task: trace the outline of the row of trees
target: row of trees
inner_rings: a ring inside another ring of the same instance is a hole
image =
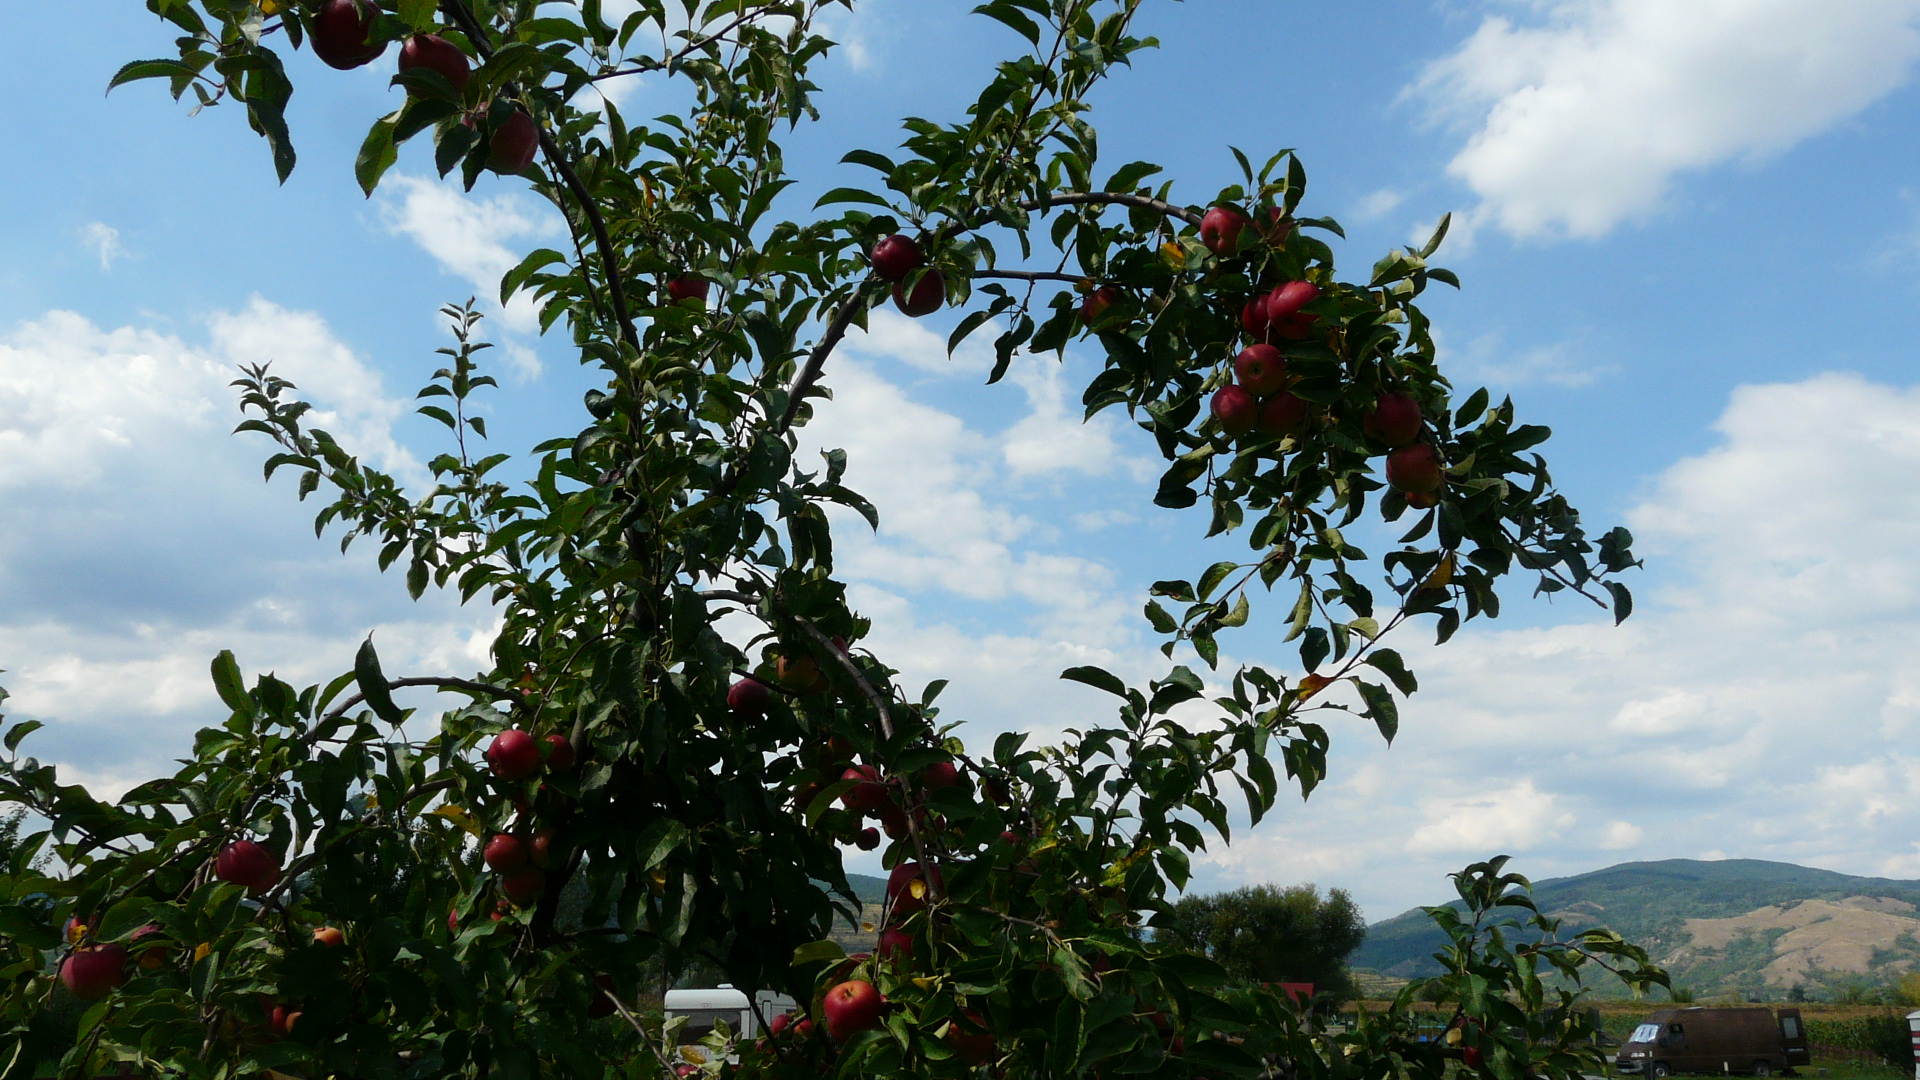
[[[814,117],[821,12],[853,0],[146,0],[177,46],[114,77],[244,111],[283,178],[296,163],[286,54],[309,49],[335,69],[394,63],[406,104],[372,123],[353,170],[370,193],[407,143],[426,141],[442,174],[517,176],[561,213],[571,235],[506,273],[500,295],[531,295],[551,333],[602,378],[573,430],[555,432],[521,463],[485,449],[483,343],[472,308],[449,309],[452,340],[420,397],[450,435],[430,490],[409,492],[336,440],[264,358],[241,376],[242,430],[271,445],[267,469],[321,502],[317,525],[372,545],[415,597],[434,587],[494,606],[501,622],[485,669],[455,676],[388,673],[370,641],[337,679],[300,687],[219,656],[211,672],[222,706],[177,770],[106,802],[25,753],[33,719],[4,728],[0,804],[32,815],[0,887],[0,1021],[12,1042],[3,1075],[402,1077],[640,1077],[674,1069],[675,1026],[636,1010],[642,972],[714,963],[739,987],[785,989],[807,1004],[808,1022],[704,1065],[708,1073],[776,1076],[1433,1077],[1459,1061],[1501,1079],[1597,1070],[1577,986],[1598,965],[1640,986],[1662,979],[1640,950],[1601,930],[1562,938],[1497,859],[1456,876],[1465,911],[1434,909],[1453,942],[1433,991],[1457,1016],[1448,1041],[1421,1041],[1405,1005],[1330,1040],[1311,1033],[1284,994],[1233,983],[1220,963],[1159,943],[1198,852],[1267,816],[1288,784],[1309,795],[1326,773],[1330,715],[1360,715],[1391,740],[1418,681],[1389,643],[1420,626],[1445,641],[1468,619],[1497,616],[1508,575],[1628,614],[1629,535],[1590,536],[1536,451],[1549,434],[1482,389],[1459,394],[1440,372],[1421,293],[1454,277],[1430,262],[1445,232],[1348,277],[1334,266],[1338,224],[1311,211],[1303,162],[1281,150],[1195,204],[1146,162],[1102,165],[1088,101],[1097,84],[1153,44],[1133,31],[1142,0],[987,0],[977,10],[1006,29],[1012,51],[961,117],[907,119],[899,145],[845,154],[868,180],[795,208],[779,138]],[[1248,544],[1243,555],[1155,582],[1143,613],[1168,662],[1142,686],[1092,666],[1062,674],[1112,698],[1113,714],[1046,747],[1014,735],[970,741],[940,714],[941,683],[908,688],[870,643],[835,560],[830,507],[878,522],[877,510],[844,484],[845,455],[799,456],[797,431],[829,404],[834,350],[876,305],[953,312],[951,341],[991,333],[1001,378],[1017,351],[1093,350],[1105,362],[1083,393],[1087,412],[1123,409],[1168,464],[1154,503]],[[879,954],[844,958],[828,934],[850,905],[841,845],[879,847],[891,878]],[[1221,671],[1219,637],[1264,617],[1283,627],[1294,656]],[[681,86],[685,112],[641,121],[597,91],[636,76]],[[393,695],[428,686],[460,701],[424,726]],[[1375,556],[1348,537],[1361,521],[1400,537]]]

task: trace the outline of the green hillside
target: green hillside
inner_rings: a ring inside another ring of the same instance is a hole
[[[1535,882],[1534,897],[1543,910],[1563,917],[1566,932],[1602,925],[1646,946],[1685,985],[1701,993],[1750,992],[1799,984],[1815,989],[1849,978],[1884,984],[1920,962],[1920,949],[1913,932],[1920,924],[1920,881],[1865,878],[1782,863],[1753,860],[1669,860],[1623,864],[1581,875]],[[1354,967],[1403,978],[1435,972],[1431,954],[1444,946],[1444,938],[1423,912],[1417,909],[1370,926],[1367,939],[1352,961]]]

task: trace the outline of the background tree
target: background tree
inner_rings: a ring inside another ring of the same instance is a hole
[[[281,49],[309,49],[335,69],[396,57],[407,104],[373,123],[353,169],[371,192],[407,142],[429,135],[442,173],[518,175],[565,216],[570,242],[531,253],[501,281],[502,299],[524,290],[605,384],[586,395],[580,428],[540,442],[522,464],[486,450],[479,317],[459,306],[419,410],[449,429],[431,491],[407,492],[321,428],[265,356],[238,381],[246,431],[274,443],[266,468],[322,500],[317,526],[372,543],[414,596],[439,587],[494,605],[502,621],[486,669],[461,676],[389,676],[370,639],[339,678],[300,688],[219,655],[211,675],[227,714],[199,733],[181,769],[104,803],[21,751],[34,721],[4,730],[0,800],[34,815],[0,891],[0,1019],[15,1038],[7,1076],[140,1069],[169,1076],[648,1077],[673,1067],[674,1027],[635,1010],[642,973],[714,963],[739,987],[791,990],[815,1021],[739,1054],[744,1075],[1105,1076],[1439,1076],[1468,1050],[1419,1043],[1404,1007],[1336,1040],[1314,1040],[1282,996],[1229,985],[1219,964],[1145,940],[1189,880],[1191,855],[1275,806],[1281,770],[1307,794],[1325,774],[1328,712],[1360,714],[1391,739],[1416,678],[1384,639],[1418,622],[1446,641],[1466,619],[1499,614],[1498,581],[1515,570],[1626,615],[1630,536],[1589,537],[1534,450],[1548,435],[1482,389],[1455,398],[1416,299],[1453,275],[1428,263],[1446,231],[1350,280],[1335,272],[1333,220],[1307,215],[1305,166],[1283,150],[1201,206],[1180,204],[1145,162],[1100,169],[1088,93],[1148,42],[1130,33],[1141,0],[990,0],[978,10],[1008,28],[1014,48],[962,119],[908,118],[900,147],[846,154],[875,178],[795,208],[778,137],[813,117],[810,66],[829,50],[811,0],[577,0],[146,0],[175,33],[176,55],[129,63],[112,83],[162,79],[177,97],[241,105],[284,178],[296,162]],[[963,309],[952,343],[991,326],[1001,378],[1016,351],[1057,352],[1078,337],[1106,354],[1085,406],[1127,409],[1169,464],[1154,501],[1246,539],[1248,556],[1156,583],[1144,613],[1169,662],[1144,688],[1091,666],[1062,674],[1117,698],[1116,716],[1043,748],[1013,734],[970,748],[939,715],[939,683],[912,690],[871,650],[836,569],[828,507],[878,517],[842,480],[844,453],[801,458],[796,431],[829,404],[829,362],[844,335],[889,301],[908,315]],[[1603,931],[1506,948],[1501,918],[1525,907],[1525,882],[1491,862],[1463,871],[1458,970],[1434,984],[1480,1025],[1485,1068],[1503,1079],[1596,1070],[1586,1019],[1539,974],[1612,966],[1637,986],[1660,979],[1641,952]],[[890,894],[880,955],[848,959],[829,938],[836,911],[851,913],[840,844],[884,845]],[[1218,641],[1273,591],[1299,663],[1218,671]],[[637,123],[598,88],[636,75],[679,86],[685,113]],[[1399,532],[1377,564],[1343,529]],[[454,695],[434,723],[405,692]]]
[[[1281,888],[1270,885],[1251,886],[1214,894],[1184,896],[1173,905],[1171,916],[1156,928],[1155,941],[1208,956],[1236,978],[1250,982],[1297,982],[1314,984],[1315,992],[1343,1000],[1353,991],[1346,960],[1363,942],[1367,927],[1362,913],[1345,890],[1334,888],[1323,898],[1312,883]]]

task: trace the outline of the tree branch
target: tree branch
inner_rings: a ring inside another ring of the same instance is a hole
[[[462,690],[490,696],[496,699],[510,699],[523,709],[526,704],[526,697],[521,691],[511,688],[497,686],[472,680],[449,677],[411,677],[387,681],[388,690],[414,687],[431,686],[443,689]],[[364,694],[355,694],[327,714],[323,721],[337,719],[357,705],[364,703]]]
[[[1017,204],[1020,209],[1031,211],[1065,205],[1110,204],[1149,210],[1182,220],[1197,227],[1203,216],[1198,212],[1157,199],[1134,194],[1099,192],[1068,192]]]
[[[876,279],[870,275],[843,304],[825,330],[788,390],[788,403],[774,426],[775,434],[784,434],[790,427],[806,394],[817,381],[830,354],[842,339],[865,304],[865,286]]]

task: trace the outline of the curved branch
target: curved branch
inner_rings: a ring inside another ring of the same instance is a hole
[[[842,305],[828,325],[788,390],[788,403],[774,426],[775,434],[783,434],[789,429],[805,395],[817,381],[830,354],[842,339],[865,304],[865,287],[876,279],[870,275]]]
[[[1111,204],[1149,210],[1168,216],[1177,218],[1197,227],[1203,218],[1201,213],[1154,198],[1133,194],[1101,192],[1066,192],[1017,204],[1020,209],[1031,211],[1065,205]]]

